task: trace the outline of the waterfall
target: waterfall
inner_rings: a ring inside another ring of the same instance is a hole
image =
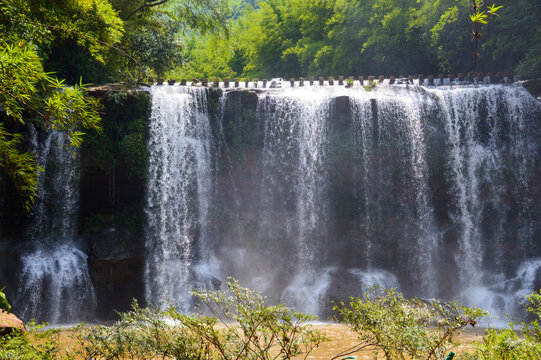
[[[53,324],[79,321],[89,319],[97,305],[93,287],[88,270],[86,254],[81,251],[76,236],[78,201],[78,187],[79,173],[78,156],[68,148],[68,140],[66,135],[52,130],[45,134],[39,134],[31,127],[31,140],[38,165],[45,170],[39,176],[39,185],[36,200],[28,229],[29,243],[28,250],[21,255],[22,266],[19,277],[19,287],[16,302],[22,318],[27,320],[33,318],[39,321],[46,321]]]
[[[190,286],[219,287],[217,279],[234,276],[253,289],[264,292],[273,302],[284,302],[299,310],[325,315],[331,300],[346,300],[349,295],[359,295],[372,285],[401,288],[410,297],[458,299],[468,304],[488,307],[499,313],[518,310],[510,305],[520,295],[539,285],[541,247],[536,241],[539,237],[540,187],[539,124],[541,105],[519,85],[426,87],[415,85],[382,85],[368,92],[362,88],[326,87],[281,88],[249,91],[226,90],[219,99],[208,100],[212,90],[165,85],[152,88],[152,112],[149,135],[150,168],[146,212],[146,292],[148,301],[156,302],[163,295],[184,310],[191,309]],[[220,111],[209,113],[214,103],[220,103]],[[489,294],[495,301],[491,305],[483,294]]]
[[[210,153],[211,149],[211,134],[205,89],[173,86],[152,87],[152,111],[149,128],[148,148],[150,156],[146,211],[147,223],[146,234],[145,284],[147,301],[155,303],[163,296],[181,309],[188,310],[191,305],[189,290],[197,279],[196,266],[209,275],[213,270],[206,265],[212,264],[203,260],[208,253],[209,209],[211,200],[212,186]]]
[[[283,243],[296,255],[288,258],[285,265],[292,269],[295,275],[283,293],[282,300],[299,309],[319,313],[320,297],[325,294],[328,281],[320,272],[320,264],[324,261],[327,235],[326,227],[328,210],[327,197],[328,176],[326,168],[326,159],[325,146],[331,100],[324,92],[291,90],[262,96],[258,105],[259,121],[264,121],[264,141],[262,171],[261,201],[262,205],[260,237]]]
[[[375,266],[373,257],[378,257],[373,251],[378,241],[382,244],[387,241],[384,236],[394,237],[398,233],[402,240],[394,245],[401,253],[399,258],[408,263],[407,271],[419,280],[416,293],[428,297],[436,297],[436,262],[439,251],[439,240],[435,225],[428,181],[428,169],[426,157],[427,117],[425,106],[430,107],[431,100],[414,91],[402,91],[398,93],[390,89],[384,89],[377,92],[367,93],[352,91],[350,96],[356,145],[355,174],[358,179],[356,188],[361,200],[361,234],[365,244],[365,267],[369,269]],[[399,229],[385,221],[390,217],[403,219]]]
[[[459,229],[459,250],[454,256],[458,266],[460,282],[464,290],[461,296],[467,303],[478,306],[488,306],[494,308],[486,298],[479,302],[480,296],[473,295],[507,281],[506,269],[511,259],[515,262],[528,257],[535,248],[535,240],[539,238],[539,229],[535,230],[539,209],[534,206],[534,198],[539,195],[539,187],[534,183],[535,170],[539,165],[539,142],[535,137],[539,116],[539,103],[522,87],[492,86],[453,89],[444,91],[432,90],[439,100],[444,120],[447,139],[447,163],[453,203],[450,216]],[[493,297],[493,301],[502,296],[515,298],[515,294],[504,291]],[[497,312],[506,311],[503,305]]]

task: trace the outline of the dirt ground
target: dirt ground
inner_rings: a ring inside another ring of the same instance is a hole
[[[308,356],[307,360],[329,360],[334,356],[355,345],[356,343],[354,334],[344,325],[334,324],[314,324],[314,328],[325,331],[331,341],[324,343],[317,349]],[[482,338],[484,329],[480,328],[469,328],[454,339],[460,346],[452,350],[457,354],[473,351],[472,343],[478,342],[482,342]],[[80,345],[72,338],[72,332],[68,329],[63,329],[60,334],[60,340],[63,348],[68,347],[72,349],[76,348]],[[372,350],[358,352],[352,355],[356,356],[358,360],[376,360],[376,353]],[[383,354],[380,353],[377,359],[383,359]],[[338,359],[344,358],[344,355]]]

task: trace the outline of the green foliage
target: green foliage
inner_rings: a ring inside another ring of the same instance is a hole
[[[407,299],[401,294],[392,289],[387,290],[374,287],[367,292],[363,298],[352,298],[348,307],[343,304],[334,307],[340,321],[346,323],[357,336],[359,343],[357,347],[339,355],[343,356],[367,348],[374,348],[382,351],[387,360],[400,359],[442,359],[450,349],[457,345],[452,341],[454,336],[468,325],[475,325],[479,318],[486,315],[482,310],[458,306],[454,303],[442,303],[436,300],[428,302],[415,299]]]
[[[56,41],[74,38],[79,46],[88,50],[91,56],[100,62],[105,62],[105,56],[112,46],[118,43],[121,39],[124,31],[122,22],[108,0],[60,0],[56,1],[44,0],[27,1],[23,0],[0,0],[0,12],[2,16],[0,23],[0,33],[5,34],[7,39],[11,40],[18,39],[37,45],[44,56]]]
[[[519,337],[519,336],[512,326],[501,330],[492,328],[487,329],[483,337],[483,343],[476,345],[474,354],[465,354],[462,359],[473,360],[513,360],[536,359],[541,358],[541,343],[532,341],[532,339]]]
[[[246,3],[236,4],[231,14],[231,37],[188,35],[184,55],[188,62],[182,67],[177,67],[171,74],[177,77],[193,78],[208,77],[248,77],[269,78],[279,76],[287,78],[326,75],[391,75],[448,72],[453,73],[470,72],[473,66],[472,49],[471,14],[476,21],[486,21],[485,16],[490,16],[490,27],[483,35],[482,43],[478,50],[483,56],[480,65],[483,71],[501,72],[515,69],[525,76],[538,71],[540,35],[536,35],[540,18],[539,4],[530,0],[500,0],[497,5],[482,6],[472,15],[472,0],[329,0],[321,1],[299,0],[268,0],[259,2],[257,9]]]
[[[32,360],[36,359],[45,360],[52,360],[60,358],[65,351],[61,349],[59,340],[60,330],[56,329],[43,330],[43,325],[37,325],[32,322],[26,326],[28,332],[22,333],[17,330],[7,335],[0,336],[0,360],[10,360],[14,359],[21,360]],[[67,354],[64,359],[72,359]]]
[[[8,313],[12,312],[11,311],[11,307],[8,301],[7,300],[6,296],[3,291],[5,288],[4,286],[1,290],[0,288],[0,311],[4,311]]]
[[[528,313],[534,318],[529,324],[522,324],[522,331],[524,335],[529,339],[538,343],[541,343],[541,326],[539,322],[541,319],[541,290],[537,291],[527,296],[527,302],[523,304]]]
[[[13,45],[1,40],[0,57],[0,103],[4,112],[0,114],[5,124],[11,123],[11,128],[16,128],[25,124],[25,119],[30,118],[46,130],[57,130],[68,134],[71,146],[76,147],[80,146],[84,134],[80,129],[89,129],[100,131],[100,120],[97,110],[98,105],[97,101],[86,96],[86,87],[81,83],[74,86],[69,86],[44,71],[40,59],[35,51],[21,41]],[[30,210],[37,188],[37,175],[40,170],[32,154],[21,151],[22,135],[9,131],[4,124],[0,124],[0,164],[13,181],[20,194],[26,209]]]
[[[77,336],[82,348],[77,352],[85,359],[105,359],[109,360],[118,359],[149,359],[158,358],[163,359],[168,358],[194,360],[206,358],[206,349],[199,339],[191,337],[181,326],[167,324],[164,319],[164,315],[158,308],[141,308],[134,299],[131,312],[119,313],[120,320],[110,326],[98,326],[81,329]]]
[[[99,134],[95,133],[89,134],[85,147],[90,156],[87,160],[88,165],[103,171],[111,177],[118,166],[124,167],[131,176],[145,181],[148,158],[145,135],[146,131],[145,122],[148,116],[149,102],[148,94],[139,92],[121,91],[108,93],[103,100],[104,117],[103,122],[103,132]]]
[[[35,163],[37,162],[31,153],[19,151],[22,140],[22,134],[13,134],[6,131],[3,124],[0,123],[0,165],[5,171],[15,184],[26,210],[29,212],[34,201],[38,185],[38,172],[43,170]]]
[[[539,323],[541,319],[541,290],[527,296],[526,301],[523,305],[526,310],[533,318],[530,322],[521,324],[521,331],[522,335],[520,337],[516,328],[518,324],[510,321],[506,328],[502,329],[489,328],[485,332],[482,343],[475,345],[475,351],[471,354],[464,355],[464,359],[471,360],[508,360],[537,359],[541,358],[541,329]]]
[[[200,315],[185,315],[178,313],[173,307],[169,311],[169,315],[174,319],[179,321],[197,337],[204,342],[212,357],[225,360],[244,359],[256,359],[267,360],[279,358],[288,360],[301,355],[305,359],[318,345],[327,340],[324,333],[313,329],[305,322],[315,320],[314,316],[293,311],[283,305],[270,306],[265,304],[265,297],[251,290],[241,287],[236,280],[230,279],[227,283],[228,291],[211,291],[197,290],[192,293],[215,316],[211,317]]]

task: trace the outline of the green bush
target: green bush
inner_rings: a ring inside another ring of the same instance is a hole
[[[16,329],[11,333],[6,335],[0,336],[0,360],[33,360],[37,359],[44,360],[60,359],[63,351],[60,346],[59,337],[60,333],[60,329],[50,329],[42,332],[43,325],[36,326],[33,322],[27,325],[28,332],[23,333]],[[71,359],[67,352],[64,359]]]
[[[230,279],[227,283],[228,291],[210,291],[198,290],[193,292],[194,296],[200,300],[206,311],[210,311],[214,316],[210,317],[199,314],[195,315],[186,315],[178,313],[176,309],[171,308],[168,315],[179,321],[207,346],[211,353],[212,358],[227,360],[256,359],[260,360],[281,359],[290,359],[302,355],[304,359],[323,342],[328,340],[323,332],[313,329],[305,322],[317,319],[313,315],[305,314],[291,310],[283,305],[270,306],[265,304],[265,299],[262,295],[251,290],[240,286],[236,280]]]
[[[111,326],[99,326],[83,329],[77,336],[82,348],[77,352],[85,359],[105,359],[110,360],[119,359],[166,359],[170,358],[188,360],[196,360],[209,358],[204,343],[190,334],[180,325],[168,324],[165,320],[164,313],[157,308],[141,308],[135,300],[132,305],[132,310],[125,313],[119,313],[120,320]]]
[[[338,320],[347,324],[353,332],[357,335],[358,345],[336,356],[341,357],[365,349],[371,348],[383,352],[386,360],[403,359],[442,359],[448,351],[457,345],[452,337],[469,325],[474,326],[479,318],[487,314],[481,310],[459,306],[454,303],[442,303],[436,300],[428,302],[416,299],[408,299],[393,289],[388,290],[375,287],[369,290],[363,298],[352,298],[349,307],[342,303],[334,308],[338,315]]]
[[[539,323],[541,319],[541,290],[527,296],[527,300],[523,305],[527,311],[534,319],[528,323],[522,322],[520,331],[522,336],[519,336],[516,330],[517,324],[510,321],[506,329],[487,329],[483,337],[483,343],[477,344],[473,353],[464,355],[463,358],[469,360],[508,360],[541,359],[541,329]]]
[[[513,326],[501,330],[492,328],[487,329],[483,337],[483,343],[476,345],[475,350],[473,354],[465,354],[462,358],[466,360],[512,360],[541,359],[541,343],[533,341],[532,339],[525,337],[519,337]]]

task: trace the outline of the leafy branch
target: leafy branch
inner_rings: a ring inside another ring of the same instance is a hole
[[[470,16],[472,23],[472,33],[474,38],[475,44],[475,49],[474,66],[473,73],[476,73],[477,64],[477,60],[480,56],[479,49],[479,45],[482,35],[479,30],[479,24],[488,24],[488,20],[489,16],[499,16],[498,11],[504,6],[497,6],[494,4],[491,6],[487,6],[487,11],[481,11],[480,9],[482,6],[482,1],[473,0],[472,8],[473,12]]]

